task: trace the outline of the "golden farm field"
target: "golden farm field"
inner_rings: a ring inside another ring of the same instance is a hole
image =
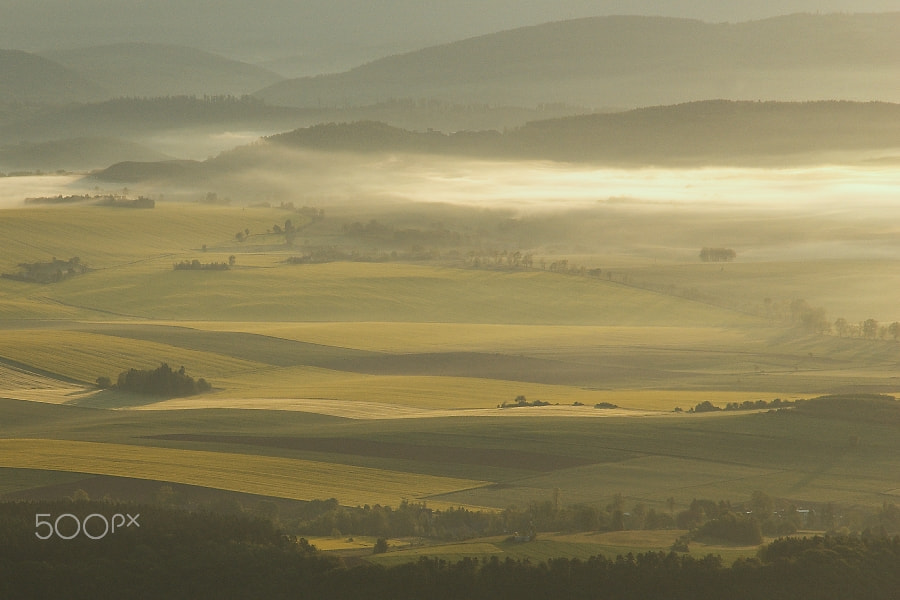
[[[228,271],[174,271],[171,264],[185,255],[161,257],[136,265],[84,275],[41,290],[43,296],[98,313],[95,318],[108,318],[109,314],[167,321],[211,321],[362,322],[421,322],[509,324],[649,326],[718,327],[746,327],[763,325],[759,319],[682,299],[583,277],[566,277],[543,271],[504,273],[403,263],[358,263],[342,262],[308,265],[286,265],[271,257],[272,265],[242,267],[239,253],[236,268]],[[198,252],[191,258],[203,258]]]
[[[764,266],[676,264],[635,253],[611,270],[604,256],[579,250],[571,259],[604,268],[602,277],[579,268],[568,272],[467,262],[467,250],[489,256],[496,235],[502,244],[519,243],[499,229],[466,249],[442,248],[440,258],[288,264],[284,259],[324,247],[366,252],[385,240],[351,236],[338,222],[304,228],[292,246],[266,229],[300,215],[276,209],[160,204],[151,211],[81,207],[14,210],[0,214],[0,233],[11,241],[0,268],[5,273],[20,263],[78,256],[96,270],[48,285],[0,279],[0,394],[9,399],[2,435],[30,440],[0,440],[1,457],[16,469],[49,469],[151,479],[304,500],[337,497],[342,504],[398,504],[401,498],[428,499],[429,506],[469,505],[496,508],[546,501],[558,490],[563,502],[605,506],[613,494],[660,508],[672,496],[682,508],[696,496],[742,501],[757,488],[797,502],[822,498],[871,505],[896,491],[893,433],[857,424],[750,413],[677,414],[675,408],[810,397],[837,391],[895,392],[900,345],[891,339],[865,339],[816,334],[751,310],[753,303],[791,291],[791,274],[819,292],[838,265],[783,261],[767,286]],[[177,399],[94,388],[93,382],[131,368],[153,369],[163,362],[213,384],[211,392]],[[547,539],[546,552],[588,552],[592,539]],[[573,245],[548,243],[535,247],[535,265],[560,260]],[[230,270],[174,270],[178,261],[226,262],[233,255],[236,262]],[[498,408],[521,397],[550,405]],[[694,257],[690,239],[670,255]],[[523,458],[510,467],[508,455]]]
[[[0,356],[48,372],[88,384],[94,383],[99,376],[107,376],[114,380],[120,372],[133,368],[154,368],[164,361],[177,368],[181,365],[191,365],[191,371],[203,373],[198,376],[215,377],[247,370],[257,370],[266,366],[221,355],[182,349],[151,342],[124,339],[70,330],[32,329],[28,330],[6,330],[0,338]]]
[[[302,460],[214,452],[131,446],[127,445],[38,439],[1,439],[0,444],[0,466],[24,469],[37,469],[109,475],[180,483],[282,498],[310,500],[334,497],[348,506],[375,504],[397,506],[402,499],[419,500],[438,493],[484,485],[481,481],[440,477]],[[436,507],[449,506],[440,502],[430,503]]]
[[[289,217],[299,224],[304,220],[301,216],[274,209],[209,206],[192,204],[157,203],[157,207],[151,210],[82,206],[33,209],[3,209],[0,221],[0,235],[5,241],[3,255],[0,259],[0,271],[4,272],[19,263],[50,259],[51,255],[66,259],[76,255],[93,268],[102,269],[126,266],[134,262],[159,257],[178,257],[185,253],[197,258],[202,257],[201,250],[204,243],[213,251],[220,246],[233,246],[236,232],[250,229],[252,233],[258,234]]]

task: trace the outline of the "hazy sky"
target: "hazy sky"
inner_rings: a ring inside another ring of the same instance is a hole
[[[0,0],[0,48],[31,50],[92,45],[125,41],[152,41],[190,45],[250,61],[297,55],[364,55],[370,58],[505,29],[578,17],[617,14],[680,16],[710,21],[743,21],[796,12],[875,12],[900,10],[900,0],[667,0],[383,0],[376,2],[345,0]]]

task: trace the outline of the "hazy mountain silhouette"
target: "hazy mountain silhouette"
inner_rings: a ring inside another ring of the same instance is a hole
[[[65,104],[71,102],[83,102],[100,99],[109,93],[94,82],[89,81],[77,72],[49,59],[17,50],[0,50],[0,103],[11,103],[16,102]]]
[[[444,133],[433,131],[411,131],[372,121],[322,124],[271,136],[254,145],[240,147],[204,162],[120,163],[94,175],[101,180],[123,182],[158,180],[186,183],[212,180],[267,165],[271,170],[292,169],[278,148],[348,153],[407,153],[462,156],[477,158],[553,160],[629,166],[662,165],[670,166],[800,164],[830,160],[855,162],[887,157],[900,161],[900,104],[829,101],[794,103],[715,100],[637,109],[620,113],[587,115],[531,122],[503,133],[495,131]]]
[[[121,98],[85,104],[73,104],[60,107],[46,107],[14,119],[0,126],[0,139],[12,141],[44,141],[62,138],[102,136],[123,137],[182,129],[205,128],[264,127],[272,132],[296,125],[302,109],[267,106],[252,97],[219,96],[199,98],[195,96],[164,96],[151,98]]]
[[[112,97],[126,96],[151,97],[174,95],[240,95],[247,94],[281,80],[281,76],[260,67],[237,61],[189,47],[147,43],[121,43],[116,44],[46,52],[41,55],[67,67],[108,90]]]
[[[52,141],[37,143],[24,143],[0,148],[0,171],[9,172],[22,171],[77,170],[81,171],[95,169],[107,166],[112,163],[125,160],[140,161],[160,161],[171,157],[138,144],[120,139],[110,138],[87,137]]]
[[[269,103],[296,106],[363,105],[398,97],[431,97],[454,101],[518,105],[558,102],[599,107],[659,105],[711,98],[795,100],[836,99],[900,101],[900,35],[900,13],[849,15],[795,15],[735,24],[712,24],[694,20],[652,17],[599,17],[564,21],[500,32],[376,60],[343,73],[283,81],[256,93]]]

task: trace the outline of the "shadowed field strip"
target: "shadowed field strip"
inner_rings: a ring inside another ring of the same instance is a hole
[[[335,498],[343,505],[378,504],[396,506],[404,499],[414,500],[436,494],[482,486],[487,482],[441,477],[293,459],[236,454],[97,443],[53,440],[11,439],[0,441],[0,466],[4,467],[74,472],[174,482],[246,493],[300,500]],[[438,509],[442,505],[428,502]]]
[[[161,322],[157,324],[191,328],[200,331],[237,332],[268,336],[337,348],[344,347],[373,352],[414,353],[441,352],[522,352],[532,349],[561,348],[593,348],[607,346],[667,346],[681,348],[687,346],[708,347],[712,345],[730,347],[747,343],[750,338],[745,332],[717,327],[639,326],[590,326],[461,323],[409,322],[268,322],[199,321],[195,322]],[[146,322],[128,323],[147,328]]]

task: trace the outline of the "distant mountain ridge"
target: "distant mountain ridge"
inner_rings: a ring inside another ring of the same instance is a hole
[[[900,161],[900,104],[833,101],[794,103],[715,100],[646,108],[611,114],[595,114],[538,121],[505,132],[485,131],[447,134],[436,131],[412,131],[372,121],[321,124],[267,137],[255,145],[239,147],[202,163],[121,163],[93,175],[98,179],[119,182],[162,180],[185,182],[207,181],[264,165],[269,161],[272,168],[286,168],[277,148],[346,153],[399,153],[448,155],[482,159],[516,159],[547,160],[629,166],[780,165],[799,164],[829,160],[858,162],[874,158]]]
[[[172,95],[239,95],[248,94],[279,81],[283,77],[261,67],[233,60],[193,48],[174,45],[146,43],[120,43],[115,44],[46,52],[42,56],[59,63],[110,91],[112,96],[154,97]]]
[[[431,97],[458,102],[483,102],[521,106],[557,102],[600,107],[661,105],[711,98],[796,100],[835,99],[900,101],[900,91],[895,83],[900,75],[900,12],[872,15],[794,15],[736,24],[712,24],[694,20],[656,17],[599,17],[556,22],[495,33],[380,59],[343,73],[283,81],[256,93],[268,103],[295,106],[347,106],[369,104],[397,97]]]
[[[672,164],[702,162],[716,164],[798,157],[805,154],[840,153],[885,150],[900,151],[900,104],[870,102],[824,101],[796,103],[711,100],[674,105],[644,108],[618,113],[594,114],[530,122],[501,134],[497,132],[413,132],[373,122],[319,125],[266,138],[276,144],[335,151],[400,151],[473,155],[520,158],[641,164]]]
[[[32,171],[75,170],[83,171],[105,167],[114,162],[125,160],[142,161],[159,161],[172,158],[141,145],[121,139],[97,137],[83,137],[36,143],[22,143],[10,146],[0,147],[0,172]]]
[[[87,102],[97,100],[109,93],[94,82],[89,81],[77,72],[53,61],[33,54],[16,50],[0,50],[0,103],[49,103],[62,104],[70,102]]]

